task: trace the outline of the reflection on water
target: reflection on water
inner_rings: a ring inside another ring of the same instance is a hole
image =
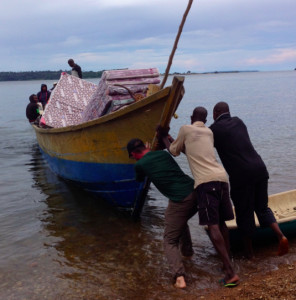
[[[24,112],[27,102],[19,102],[19,96],[40,88],[41,81],[13,83],[14,89],[7,83],[0,83],[0,95],[5,101],[0,102],[1,110],[5,112],[0,120],[0,178],[1,182],[0,197],[0,299],[111,299],[196,299],[210,288],[219,288],[218,281],[223,275],[221,271],[221,263],[205,232],[198,224],[197,215],[190,222],[195,254],[192,260],[185,261],[189,284],[186,291],[176,291],[171,284],[171,276],[163,251],[162,240],[164,221],[164,212],[168,202],[152,185],[140,220],[135,223],[128,215],[118,211],[94,199],[88,194],[57,178],[48,168],[39,151],[33,131],[25,120]],[[178,110],[179,119],[173,120],[171,128],[172,136],[176,135],[180,126],[188,122],[192,109],[198,105],[204,105],[209,111],[209,125],[212,121],[210,111],[217,101],[228,100],[234,115],[240,116],[246,123],[255,146],[267,165],[271,176],[269,193],[275,193],[295,188],[295,115],[295,73],[283,72],[252,73],[187,76],[185,82],[186,94]],[[233,263],[235,269],[243,279],[249,274],[274,269],[281,263],[290,263],[296,260],[295,237],[291,242],[291,254],[281,257],[274,257],[278,245],[273,241],[256,246],[255,251],[257,259],[251,263],[243,259],[239,251],[234,252]],[[190,173],[185,156],[181,156],[176,159],[186,173]],[[282,118],[277,122],[280,109]]]
[[[0,286],[3,299],[158,299],[179,299],[184,296],[188,299],[196,299],[196,295],[202,295],[209,289],[218,287],[218,279],[222,277],[221,264],[204,230],[199,227],[197,215],[190,221],[194,245],[195,255],[192,260],[185,261],[189,286],[186,291],[176,291],[171,284],[171,277],[166,260],[163,254],[162,239],[164,221],[163,214],[168,201],[152,186],[140,221],[134,223],[129,216],[93,199],[90,195],[59,179],[50,171],[42,158],[37,145],[33,145],[31,161],[28,165],[29,171],[34,181],[32,189],[42,194],[41,206],[34,212],[28,212],[34,220],[35,231],[31,228],[32,233],[22,243],[22,255],[4,264],[0,277],[1,281]],[[240,275],[254,273],[275,268],[278,263],[287,262],[296,257],[294,253],[282,258],[275,258],[276,244],[272,243],[269,247],[256,247],[258,264],[244,261],[239,253],[235,255],[233,263],[236,270]]]

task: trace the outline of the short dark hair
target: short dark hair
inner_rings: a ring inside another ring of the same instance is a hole
[[[127,150],[130,158],[132,156],[132,152],[136,152],[136,151],[145,149],[146,148],[145,145],[141,139],[135,138],[129,141],[127,145]]]
[[[228,113],[229,111],[229,106],[226,102],[220,101],[222,102],[219,102],[214,106],[213,111],[217,113],[217,114]]]
[[[198,106],[200,107],[196,107],[193,111],[192,116],[192,120],[193,122],[198,121],[206,122],[207,114],[208,114],[206,109],[204,107]]]
[[[34,96],[35,96],[37,95],[33,94],[31,95],[30,95],[29,99],[31,103],[36,102],[34,100]]]

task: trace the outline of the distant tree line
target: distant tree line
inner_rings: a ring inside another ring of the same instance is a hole
[[[67,72],[65,73],[71,74],[71,71],[64,71],[61,70],[57,71],[38,71],[16,72],[0,72],[0,81],[15,81],[34,80],[59,80],[62,72]],[[103,70],[101,71],[96,71],[98,72],[90,71],[83,71],[83,79],[92,78],[100,78],[103,72]]]

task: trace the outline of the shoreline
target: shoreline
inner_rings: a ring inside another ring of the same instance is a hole
[[[233,300],[242,299],[255,300],[259,299],[266,300],[277,300],[279,299],[292,300],[296,299],[296,260],[291,264],[283,264],[279,265],[277,270],[267,271],[263,273],[258,273],[244,274],[239,285],[233,288],[224,288],[222,287],[200,296],[196,299],[217,300]]]

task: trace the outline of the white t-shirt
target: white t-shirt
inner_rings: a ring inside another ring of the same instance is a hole
[[[198,121],[190,125],[185,125],[181,127],[177,138],[170,146],[171,155],[178,156],[184,149],[186,154],[192,174],[195,180],[194,187],[195,189],[200,184],[212,181],[228,182],[228,177],[226,172],[222,165],[217,161],[215,153],[214,145],[213,132],[202,122]]]

